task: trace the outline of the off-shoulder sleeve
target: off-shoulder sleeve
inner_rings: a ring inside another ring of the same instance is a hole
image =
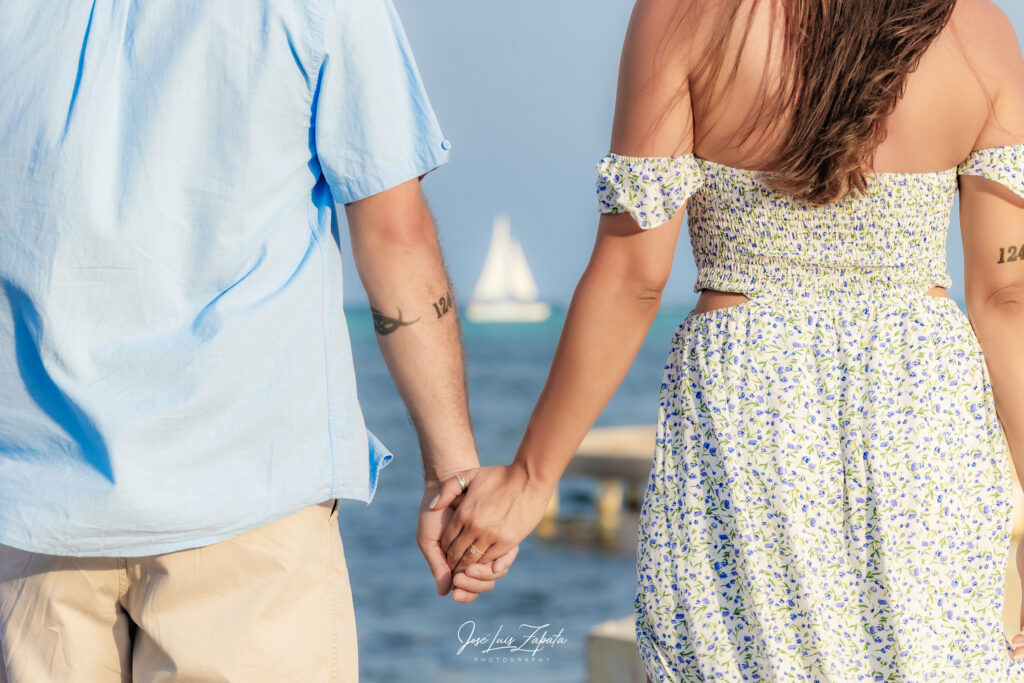
[[[971,175],[983,177],[1000,183],[1007,187],[1024,199],[1024,144],[983,149],[972,152],[969,156],[957,169],[959,175]]]
[[[694,155],[690,154],[677,157],[627,157],[609,153],[602,158],[597,165],[597,192],[601,213],[613,214],[630,213],[642,229],[654,228],[670,220],[692,194],[698,190],[705,180]]]

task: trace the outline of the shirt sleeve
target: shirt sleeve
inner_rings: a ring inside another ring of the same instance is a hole
[[[313,105],[314,142],[316,156],[336,202],[344,204],[370,196],[427,173],[448,161],[450,145],[444,138],[428,98],[400,20],[391,0],[325,0],[322,55]]]

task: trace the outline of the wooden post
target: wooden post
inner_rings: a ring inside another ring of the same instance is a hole
[[[643,487],[637,483],[631,483],[626,490],[626,496],[625,505],[632,510],[639,510],[642,505],[642,493]]]
[[[621,481],[617,479],[602,479],[599,484],[597,503],[599,528],[602,534],[609,534],[615,532],[619,527],[624,495],[624,489]]]
[[[557,528],[557,522],[559,506],[558,489],[556,487],[549,501],[542,518],[535,531],[538,536],[545,539],[551,538],[555,535]]]
[[[644,683],[648,680],[635,641],[634,616],[627,616],[620,619],[612,619],[593,626],[587,631],[585,656],[587,683]]]

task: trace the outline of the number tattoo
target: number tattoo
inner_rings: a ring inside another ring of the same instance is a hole
[[[453,304],[450,290],[433,305],[435,311],[439,320],[441,318],[451,310]]]
[[[402,327],[412,325],[421,319],[419,317],[413,320],[408,321],[404,320],[400,309],[398,309],[398,318],[393,318],[385,315],[380,311],[371,307],[371,310],[375,332],[381,336],[387,336]]]
[[[1024,260],[1024,243],[1019,248],[1015,245],[1010,245],[1008,248],[1000,247],[1000,256],[997,262],[999,264],[1012,262],[1020,260]]]

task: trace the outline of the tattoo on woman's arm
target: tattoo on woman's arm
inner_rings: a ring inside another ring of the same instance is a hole
[[[371,307],[374,328],[377,334],[381,336],[387,336],[402,327],[412,325],[421,319],[418,317],[413,320],[408,321],[404,320],[400,309],[398,309],[398,317],[395,318],[387,316],[377,309]]]
[[[999,264],[1012,262],[1020,260],[1024,260],[1024,243],[1019,248],[1015,245],[1011,245],[1008,247],[1000,247],[1000,253],[999,260],[996,262]]]
[[[432,304],[439,320],[441,318],[445,315],[452,309],[453,305],[450,289],[446,294]]]

